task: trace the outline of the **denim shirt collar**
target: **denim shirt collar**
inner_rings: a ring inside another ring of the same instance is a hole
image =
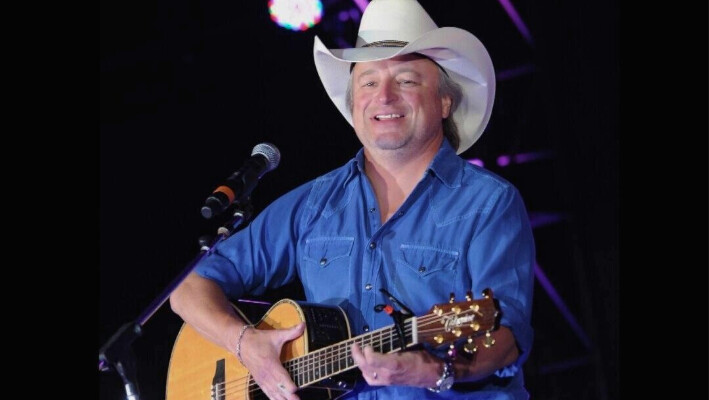
[[[439,179],[442,183],[448,187],[453,188],[459,187],[461,184],[463,172],[460,166],[461,159],[457,156],[455,151],[452,146],[445,137],[439,149],[427,170]],[[346,186],[357,174],[364,174],[364,146],[357,153],[354,158],[349,161],[349,170],[342,186]]]
[[[452,146],[445,137],[442,144],[430,165],[428,170],[442,182],[446,186],[452,188],[460,187],[462,181],[464,168],[461,167],[461,163],[466,163],[456,153]]]

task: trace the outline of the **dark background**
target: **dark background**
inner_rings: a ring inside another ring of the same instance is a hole
[[[353,0],[325,0],[323,21],[306,32],[287,31],[269,20],[266,0],[236,1],[102,1],[100,5],[100,294],[98,350],[121,325],[136,318],[198,252],[197,237],[214,233],[220,221],[204,221],[199,212],[205,197],[225,178],[240,167],[257,143],[273,142],[283,154],[279,167],[263,177],[251,196],[256,212],[289,190],[348,161],[360,146],[351,128],[327,97],[315,70],[312,55],[313,35],[317,35],[330,47],[345,47],[353,44],[359,21],[337,19],[342,11],[358,19],[361,12]],[[524,369],[533,399],[619,399],[618,120],[619,105],[618,12],[615,2],[512,2],[529,31],[530,40],[520,33],[499,1],[420,0],[438,26],[457,26],[472,32],[487,46],[498,74],[496,101],[489,126],[479,141],[461,156],[482,160],[486,167],[513,182],[520,189],[534,223],[538,265],[533,316],[536,344]],[[169,356],[182,321],[165,305],[145,324],[143,335],[133,343],[143,400],[163,399]],[[116,373],[99,373],[100,400],[123,399],[126,395]],[[543,154],[537,161],[498,166],[498,155]],[[296,295],[297,289],[287,289],[270,297]]]

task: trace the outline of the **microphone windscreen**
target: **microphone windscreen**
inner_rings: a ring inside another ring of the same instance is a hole
[[[270,143],[260,143],[255,146],[252,151],[251,155],[253,156],[259,154],[265,157],[267,161],[267,169],[263,173],[270,171],[274,169],[278,166],[281,157],[280,152],[276,146]]]

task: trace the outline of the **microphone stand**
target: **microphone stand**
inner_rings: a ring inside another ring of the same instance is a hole
[[[134,353],[130,347],[134,340],[142,334],[142,328],[152,316],[169,298],[172,293],[192,271],[199,262],[207,255],[212,253],[216,245],[230,236],[241,223],[250,219],[253,211],[249,196],[242,202],[234,202],[235,209],[232,220],[218,229],[216,238],[209,245],[210,239],[200,237],[200,252],[177,277],[172,280],[168,285],[151,303],[136,320],[127,323],[121,326],[101,348],[99,354],[99,370],[103,372],[114,370],[119,374],[123,381],[127,400],[139,400],[140,396],[136,378],[135,357]]]

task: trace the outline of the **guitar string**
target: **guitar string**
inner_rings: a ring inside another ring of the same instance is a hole
[[[318,371],[325,367],[326,374],[323,378],[319,376],[308,379],[311,376],[304,376],[305,380],[310,380],[305,384],[310,384],[315,382],[340,373],[352,368],[353,366],[346,365],[345,369],[329,374],[327,372],[328,365],[333,367],[332,360],[342,361],[350,357],[349,347],[348,343],[359,341],[361,345],[379,342],[381,348],[385,348],[387,344],[393,350],[393,337],[399,338],[393,335],[393,325],[373,332],[367,336],[350,339],[342,343],[322,349],[317,350],[297,359],[287,361],[284,365],[285,369],[291,368],[291,376],[301,376],[304,372],[312,371],[314,366],[318,364]],[[256,383],[247,376],[227,382],[217,384],[217,386],[224,386],[216,391],[219,397],[227,392],[241,391],[245,388],[242,381],[248,378],[248,382],[249,393],[257,392],[261,390]],[[418,328],[425,328],[427,325],[436,324],[441,317],[456,314],[453,312],[448,312],[440,316],[434,315],[426,315],[418,318]],[[430,334],[430,332],[437,332],[441,329],[417,329],[418,333],[424,335]],[[316,357],[317,353],[322,353],[323,351],[327,357],[321,358]],[[383,334],[388,334],[391,340],[382,340]],[[411,333],[410,323],[405,331],[406,335]],[[342,347],[346,347],[344,350],[345,358],[342,357]],[[480,312],[472,311],[474,314],[482,315]],[[398,348],[389,352],[400,351]],[[309,358],[312,360],[303,360],[303,358]],[[375,337],[379,335],[379,340]],[[370,342],[365,342],[368,338]]]
[[[392,343],[388,341],[382,341],[382,335],[387,333],[385,331],[390,328],[385,328],[383,331],[375,332],[367,337],[362,337],[350,340],[348,341],[359,341],[363,343],[361,344],[366,344],[374,342],[379,342],[382,346],[383,349],[388,344]],[[428,324],[426,320],[431,319],[436,320],[440,317],[435,316],[431,316],[428,319],[428,315],[423,317],[419,317],[419,326],[424,326]],[[335,354],[331,351],[330,357],[326,358],[325,361],[317,360],[317,363],[321,364],[326,363],[333,358],[337,359],[338,355]],[[310,362],[310,363],[306,360],[302,366],[296,366],[296,373],[298,370],[298,368],[305,367],[308,369],[307,367],[311,367],[316,363]],[[308,382],[308,384],[316,381],[317,380],[323,379],[329,376],[327,373],[327,363],[324,367],[325,367],[326,371],[326,375],[324,378],[318,377],[313,378],[312,382]],[[259,390],[254,381],[249,386]],[[309,354],[310,358],[314,358],[313,354],[317,353],[315,352]],[[338,374],[344,371],[333,372],[334,375]],[[364,343],[366,339],[370,339],[368,343]],[[225,388],[224,391],[225,392],[232,388]],[[350,348],[347,346],[345,353],[350,354],[346,351]],[[440,329],[435,329],[434,332],[436,332]],[[411,331],[407,329],[407,334]],[[377,335],[379,336],[379,340],[377,340]],[[342,347],[340,344],[336,347]],[[337,350],[337,352],[341,352],[341,350]],[[319,369],[323,368],[321,365]],[[394,347],[390,345],[390,348]],[[342,360],[341,356],[339,360]],[[420,332],[425,332],[425,330]],[[391,334],[393,332],[388,332]],[[397,351],[399,350],[397,347]]]
[[[308,360],[302,361],[302,365],[297,365],[296,360],[290,360],[286,363],[291,365],[284,365],[287,367],[291,367],[291,371],[297,375],[302,375],[301,369],[309,370],[307,367],[315,365],[317,363],[327,363],[334,359],[345,360],[340,356],[338,359],[338,355],[332,353],[341,353],[345,350],[349,350],[349,346],[342,344],[336,345],[337,349],[327,352],[329,357],[325,357],[323,361]],[[225,387],[222,391],[218,392],[218,395],[226,394],[227,389],[232,393],[231,389],[243,390],[242,382],[238,382],[240,384],[235,387],[231,385],[227,388],[225,383]],[[250,380],[249,387],[251,393],[260,391],[260,389],[256,383]],[[365,344],[365,338],[350,339],[349,341],[357,340]],[[313,354],[314,354],[320,351],[315,351],[305,356],[305,357],[314,358]],[[308,384],[315,382],[316,380],[320,380],[320,377],[314,377]],[[366,343],[377,342],[377,338],[371,338],[374,339]],[[388,341],[381,341],[382,344],[388,344]],[[245,379],[241,377],[238,381]],[[327,375],[321,379],[326,379]],[[340,370],[333,375],[341,372]],[[380,332],[377,333],[381,336]],[[234,381],[230,382],[238,383]]]
[[[428,319],[435,321],[442,317],[452,315],[454,312],[447,312],[439,317],[433,314],[428,314],[418,317],[418,330],[419,334],[424,335],[429,334],[430,331],[423,329]],[[211,366],[212,362],[208,361],[209,362],[192,364],[192,368],[187,369],[183,368],[181,370],[180,376],[194,376],[194,374],[200,373]],[[308,361],[303,358],[310,356],[312,359],[318,354],[333,346],[329,346],[324,349],[319,349],[297,359],[286,361],[285,366],[295,362],[304,363]],[[380,334],[385,331],[394,329],[393,325],[371,332],[370,336],[376,334]],[[336,354],[322,360],[329,363],[333,357],[338,358],[338,354]],[[473,310],[464,310],[465,313],[472,312],[482,316],[480,313]],[[304,364],[300,366],[306,368],[310,366],[309,364]],[[348,339],[348,341],[352,341],[352,339]]]
[[[291,376],[295,373],[295,375],[300,375],[303,373],[300,369],[305,369],[305,371],[312,370],[312,368],[307,368],[313,366],[318,363],[323,363],[323,361],[313,362],[305,361],[304,365],[295,367],[295,371],[292,371]],[[364,338],[360,339],[354,339],[351,341],[358,341],[363,345],[375,342],[379,342],[383,345],[389,344],[389,341],[379,341],[375,339],[368,341]],[[250,379],[249,386],[249,393],[251,394],[260,392],[260,388],[254,381]],[[218,392],[218,395],[227,394],[232,394],[233,387],[226,388],[226,384],[223,390]],[[327,373],[325,377],[314,377],[307,384],[313,383],[319,380],[327,378],[329,376]],[[331,375],[335,375],[348,369],[354,367],[354,363],[353,365],[349,365],[343,370],[334,373]],[[331,356],[326,358],[326,360],[338,359],[336,355],[332,354]],[[240,385],[236,388],[238,392],[243,389]],[[349,346],[345,346],[345,350],[349,350]],[[342,353],[342,349],[336,351]],[[340,356],[339,360],[344,360]],[[341,348],[341,345],[337,346]]]

